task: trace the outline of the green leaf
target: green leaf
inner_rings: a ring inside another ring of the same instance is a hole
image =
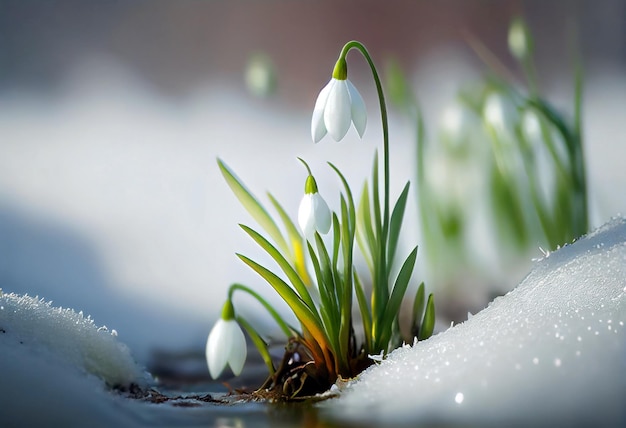
[[[354,201],[351,190],[347,181],[343,175],[337,167],[333,163],[327,162],[331,167],[338,175],[343,184],[346,194],[348,203],[349,211],[350,227],[353,228],[355,227],[355,218],[356,218]]]
[[[328,253],[319,233],[315,233],[316,246],[318,250],[322,284],[318,282],[321,291],[322,287],[323,287],[328,296],[329,304],[333,305],[329,307],[333,314],[338,314],[339,303],[337,302],[336,285],[333,274],[333,267]],[[338,316],[333,315],[333,319],[338,319]]]
[[[236,318],[238,323],[245,329],[253,343],[256,347],[263,360],[267,366],[271,377],[275,372],[274,364],[268,349],[268,345],[261,337],[257,331],[253,328],[251,324],[246,321],[243,317],[237,316]]]
[[[274,259],[286,275],[303,300],[311,310],[315,311],[315,305],[306,286],[294,268],[274,246],[261,235],[249,227],[244,225],[239,226]]]
[[[333,271],[337,271],[337,265],[339,257],[339,252],[341,241],[341,228],[339,220],[336,214],[333,211],[333,259],[332,257],[333,263]]]
[[[380,202],[379,191],[379,185],[378,162],[378,155],[376,151],[374,158],[372,174],[372,199],[374,214],[376,237],[380,238],[382,235],[382,218]]]
[[[396,250],[399,236],[403,220],[410,184],[408,181],[395,205],[391,216],[389,233],[388,244],[388,249],[387,270],[390,271],[393,265]]]
[[[238,257],[268,282],[292,310],[294,314],[303,326],[303,330],[306,329],[321,346],[331,345],[322,326],[320,318],[307,305],[287,283],[266,268],[247,257],[241,254],[237,254]]]
[[[381,325],[382,326],[380,334],[383,341],[379,345],[383,347],[380,349],[386,349],[392,330],[393,321],[397,318],[401,304],[413,271],[417,256],[417,247],[415,247],[404,262],[396,279],[393,289],[385,307],[384,313]]]
[[[411,322],[412,328],[419,330],[424,311],[426,301],[425,300],[425,290],[424,281],[418,287],[414,301],[412,313],[412,320]],[[415,332],[414,335],[418,335]]]
[[[271,217],[262,205],[230,168],[219,158],[217,161],[221,172],[229,186],[239,201],[254,219],[276,243],[283,253],[291,254],[289,247],[278,227]]]
[[[284,224],[291,244],[292,251],[291,255],[297,271],[305,284],[310,286],[310,279],[304,258],[304,244],[303,246],[304,239],[287,213],[278,201],[274,198],[272,194],[268,193],[268,196]]]
[[[428,298],[426,310],[420,330],[418,340],[424,340],[428,338],[432,335],[434,329],[435,321],[435,311],[433,294],[431,293]]]
[[[378,247],[376,241],[372,224],[371,209],[369,197],[369,188],[367,180],[364,184],[357,212],[357,222],[356,235],[358,244],[364,256],[373,277],[374,274],[374,266],[373,266],[375,255],[378,251]]]
[[[354,287],[363,325],[365,342],[365,350],[368,354],[371,352],[372,340],[372,317],[364,291],[363,286],[355,269],[354,274]]]

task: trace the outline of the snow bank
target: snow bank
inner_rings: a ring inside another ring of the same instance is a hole
[[[378,425],[382,423],[424,423],[477,425],[506,422],[525,425],[536,424],[625,426],[626,418],[626,249],[626,219],[618,218],[586,237],[553,253],[539,262],[518,287],[463,323],[414,346],[395,350],[382,364],[370,368],[345,390],[339,399],[326,403],[334,417]]]
[[[147,377],[135,362],[126,346],[117,340],[115,330],[110,331],[105,327],[98,327],[89,316],[84,317],[82,312],[77,313],[71,309],[55,307],[42,299],[25,295],[8,294],[0,292],[0,354],[24,355],[33,355],[46,360],[57,360],[101,379],[111,386],[124,386],[133,383],[145,383]],[[3,375],[1,389],[10,388],[11,381]],[[24,370],[28,370],[28,366],[24,363]]]

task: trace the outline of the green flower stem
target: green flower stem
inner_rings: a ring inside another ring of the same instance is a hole
[[[379,101],[382,125],[383,138],[384,202],[382,226],[378,225],[380,232],[378,239],[379,248],[374,263],[376,273],[374,281],[373,307],[379,305],[383,309],[389,296],[389,271],[387,263],[387,251],[390,215],[390,182],[388,118],[386,104],[381,81],[374,63],[369,53],[363,44],[357,41],[350,41],[344,45],[339,57],[338,63],[344,60],[348,53],[352,49],[357,49],[363,56],[369,65],[374,79]],[[374,314],[372,333],[375,337],[382,333],[379,329],[379,325],[383,320],[378,317],[383,315],[383,310],[373,310]],[[374,189],[377,189],[377,183],[372,183]],[[379,201],[373,200],[374,207]],[[376,343],[377,339],[373,337],[373,342]]]
[[[245,329],[254,344],[258,350],[263,360],[267,366],[271,377],[275,373],[275,369],[270,353],[269,355],[268,345],[261,337],[257,331],[253,328],[251,324],[246,321],[243,317],[237,316],[236,318],[238,323]]]
[[[243,284],[235,283],[230,286],[228,293],[228,300],[232,302],[234,291],[239,290],[247,293],[256,299],[268,312],[276,322],[283,332],[287,338],[292,336],[296,330],[287,323],[280,315],[262,296]]]
[[[345,58],[351,49],[357,49],[363,55],[371,69],[375,83],[378,96],[381,114],[383,137],[383,151],[384,173],[384,208],[383,231],[383,237],[386,238],[389,225],[389,187],[390,183],[389,162],[389,148],[388,119],[387,110],[382,85],[376,68],[372,59],[364,45],[357,41],[349,41],[343,48],[340,54],[340,59]],[[386,245],[386,239],[383,239],[381,245]]]

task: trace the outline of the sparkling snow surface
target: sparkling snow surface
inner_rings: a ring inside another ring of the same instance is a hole
[[[50,303],[38,298],[25,295],[9,294],[0,292],[0,365],[4,369],[9,360],[22,361],[24,357],[55,361],[78,369],[101,379],[111,386],[126,386],[132,383],[142,383],[148,378],[135,362],[127,347],[117,340],[115,330],[110,331],[105,327],[97,327],[92,319],[70,309],[55,307]],[[13,385],[11,379],[19,378],[18,373],[8,376],[4,373],[0,390],[9,390]],[[24,371],[29,371],[29,366],[25,361],[21,366]]]
[[[330,407],[334,416],[377,425],[381,423],[434,423],[474,425],[507,421],[516,424],[556,424],[626,426],[626,219],[618,218],[591,234],[541,260],[516,289],[492,302],[488,307],[465,322],[412,347],[406,346],[391,353],[384,362],[371,368],[345,390],[340,398],[323,404]]]

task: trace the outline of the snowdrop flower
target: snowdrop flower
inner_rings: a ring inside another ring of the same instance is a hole
[[[528,28],[524,21],[520,18],[515,18],[510,25],[508,36],[508,43],[510,52],[519,60],[523,61],[531,55],[533,50],[533,41]]]
[[[321,91],[316,101],[312,117],[311,130],[313,141],[317,144],[328,132],[335,141],[340,141],[346,134],[352,122],[361,138],[366,128],[367,118],[365,104],[359,92],[347,78],[347,65],[345,59],[340,58],[335,67],[331,80]]]
[[[518,119],[517,114],[517,109],[511,100],[504,95],[496,92],[492,92],[486,98],[483,110],[483,118],[486,124],[494,130],[498,134],[500,138],[512,138],[513,130]]]
[[[219,376],[227,365],[229,365],[234,375],[240,375],[247,355],[247,347],[245,338],[243,332],[234,317],[234,308],[229,298],[225,304],[222,312],[222,316],[213,327],[208,337],[206,348],[206,357],[209,370],[211,376],[214,380]]]
[[[331,224],[331,215],[328,205],[318,192],[317,186],[315,180],[311,174],[307,178],[305,186],[305,194],[299,206],[298,221],[301,229],[308,240],[313,240],[315,231],[324,234],[329,232]]]

